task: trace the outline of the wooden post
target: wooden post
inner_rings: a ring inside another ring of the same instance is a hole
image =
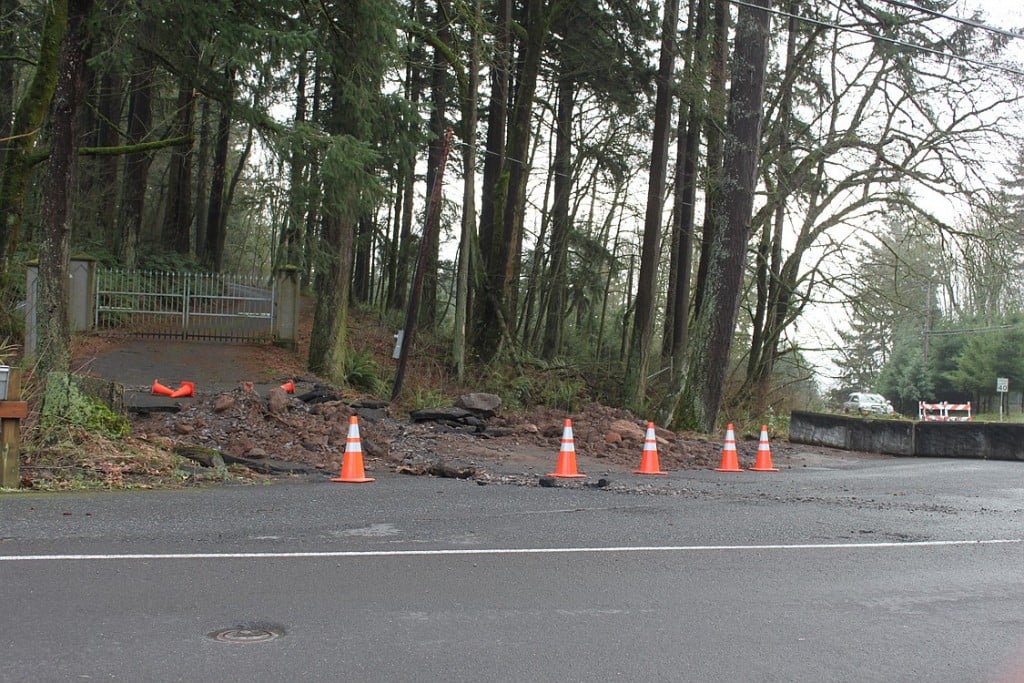
[[[0,401],[0,488],[18,488],[20,484],[19,458],[20,430],[20,420],[27,416],[27,403],[19,400],[21,395],[21,369],[11,367],[8,379],[7,400]]]

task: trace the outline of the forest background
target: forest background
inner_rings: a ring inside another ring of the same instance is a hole
[[[26,262],[39,259],[38,371],[68,370],[67,271],[70,251],[86,251],[107,265],[160,270],[206,270],[267,275],[286,264],[297,267],[315,303],[309,370],[342,383],[364,362],[349,312],[357,306],[397,330],[410,308],[455,378],[473,377],[499,391],[536,375],[569,405],[584,398],[632,408],[674,427],[713,431],[722,408],[755,416],[826,404],[832,390],[879,389],[909,412],[919,399],[989,398],[998,376],[1024,387],[1024,217],[1020,31],[992,24],[976,3],[941,0],[699,0],[658,2],[578,0],[272,0],[171,1],[0,0],[0,339],[20,343]]]

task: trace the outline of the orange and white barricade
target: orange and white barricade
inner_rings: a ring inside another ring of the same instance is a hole
[[[972,417],[971,412],[971,403],[955,404],[951,404],[946,402],[936,403],[931,403],[919,402],[919,420],[924,421],[933,421],[954,422],[971,421]]]

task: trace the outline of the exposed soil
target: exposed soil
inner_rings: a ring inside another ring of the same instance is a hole
[[[543,473],[556,469],[566,417],[572,420],[574,450],[580,470],[591,468],[602,472],[625,471],[639,467],[644,441],[644,425],[627,412],[593,404],[574,414],[540,408],[523,415],[500,415],[487,419],[484,428],[460,427],[438,422],[413,422],[410,418],[384,415],[383,410],[341,400],[309,404],[295,397],[286,397],[284,410],[274,411],[272,398],[241,389],[210,396],[199,396],[187,402],[179,413],[153,413],[135,420],[134,427],[140,437],[215,448],[231,456],[261,459],[268,458],[301,464],[336,474],[342,463],[351,414],[363,415],[358,424],[364,461],[368,471],[382,468],[409,471],[440,466],[462,471],[468,468],[492,474]],[[660,468],[670,470],[716,466],[720,460],[722,444],[657,429]],[[740,461],[754,463],[757,441],[738,444]]]
[[[382,402],[333,388],[304,370],[302,361],[309,334],[308,319],[298,353],[269,346],[229,345],[216,351],[231,358],[202,361],[196,347],[180,342],[141,348],[128,338],[84,337],[76,340],[74,368],[126,383],[127,403],[149,409],[131,411],[132,435],[117,441],[82,433],[60,435],[45,447],[29,449],[23,457],[23,487],[61,487],[75,476],[112,487],[181,485],[225,476],[224,469],[210,469],[179,457],[201,447],[243,464],[230,466],[231,477],[260,477],[272,473],[338,475],[342,464],[351,414],[359,415],[360,444],[367,476],[384,470],[535,484],[557,467],[566,418],[571,420],[578,469],[592,478],[633,471],[641,465],[646,423],[626,411],[592,403],[572,413],[540,407],[518,415],[504,410],[466,425],[441,421],[414,422],[400,406],[396,415]],[[657,428],[657,452],[661,471],[715,468],[721,463],[724,439]],[[150,399],[148,380],[138,380],[151,374],[169,384],[179,379],[166,374],[166,367],[200,368],[195,396],[177,399]],[[801,467],[808,459],[843,453],[791,444],[772,435],[771,454],[776,468]],[[360,338],[375,357],[390,356],[389,332],[365,326]],[[758,446],[758,434],[736,434],[739,464],[746,468],[754,465]],[[437,368],[430,364],[430,354],[422,354],[410,375],[437,387]],[[441,386],[453,398],[474,388]],[[288,394],[277,384],[295,380],[295,394]],[[136,374],[119,375],[134,363]]]

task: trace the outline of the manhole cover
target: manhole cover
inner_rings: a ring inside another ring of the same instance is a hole
[[[220,629],[209,634],[210,638],[218,642],[235,643],[254,643],[270,641],[279,637],[284,634],[284,630],[276,627],[256,626],[245,626]]]

